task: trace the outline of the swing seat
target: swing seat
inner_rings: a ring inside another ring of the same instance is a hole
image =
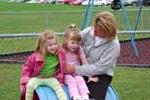
[[[58,100],[58,99],[53,89],[50,88],[45,86],[41,86],[37,88],[36,91],[38,96],[40,100]],[[108,87],[108,88],[105,100],[119,100],[118,96],[116,92],[111,85]],[[67,96],[67,100],[71,100],[69,96],[68,90],[66,84],[63,88]]]

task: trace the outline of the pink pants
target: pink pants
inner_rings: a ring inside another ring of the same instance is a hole
[[[66,74],[65,77],[65,83],[67,84],[69,91],[70,97],[79,96],[88,95],[90,93],[84,79],[82,76],[76,75]]]

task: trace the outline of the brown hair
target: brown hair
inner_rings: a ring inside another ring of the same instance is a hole
[[[104,37],[107,38],[111,38],[116,36],[117,32],[117,26],[116,21],[112,13],[111,13],[107,11],[104,11],[99,13],[95,16],[94,25],[97,26],[102,32],[103,34],[104,32]]]
[[[47,53],[46,49],[47,43],[48,40],[51,39],[55,39],[56,38],[53,31],[52,31],[47,30],[43,32],[38,36],[37,43],[35,48],[35,52],[37,52],[41,54],[44,59]]]
[[[70,40],[74,40],[80,42],[81,42],[81,38],[80,31],[76,26],[75,24],[70,24],[72,25],[69,25],[65,32],[64,36],[63,45],[62,44],[63,48],[68,49],[67,46],[67,41]]]

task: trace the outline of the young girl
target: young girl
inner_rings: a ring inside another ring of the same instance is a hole
[[[80,65],[80,61],[82,64],[86,64],[88,63],[86,59],[85,55],[81,47],[80,48],[81,40],[80,31],[76,28],[75,27],[74,23],[73,25],[70,25],[68,29],[65,32],[63,44],[62,46],[65,53],[66,58],[65,61],[66,59],[66,64],[76,65]],[[69,90],[70,96],[73,100],[89,100],[88,93],[89,95],[89,91],[84,80],[82,76],[80,76],[74,73],[70,74],[65,74],[65,82],[67,85]]]
[[[33,54],[30,56],[29,57],[23,67],[21,81],[21,93],[25,95],[26,100],[33,100],[33,93],[36,88],[41,85],[45,85],[50,87],[54,89],[57,95],[58,99],[59,100],[67,100],[67,98],[61,86],[60,81],[63,85],[64,74],[63,76],[63,70],[62,68],[64,65],[62,60],[63,56],[61,52],[58,53],[58,46],[56,40],[56,38],[53,32],[46,31],[42,33],[41,33],[38,38],[37,45]],[[25,93],[26,91],[26,94]]]

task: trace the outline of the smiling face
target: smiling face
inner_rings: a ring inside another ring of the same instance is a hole
[[[47,40],[47,44],[46,49],[48,53],[56,54],[54,53],[56,53],[58,49],[58,45],[57,44],[56,39],[52,38],[54,39],[49,39]]]
[[[72,52],[75,52],[79,47],[80,43],[78,41],[74,40],[68,40],[67,45],[68,50]]]

